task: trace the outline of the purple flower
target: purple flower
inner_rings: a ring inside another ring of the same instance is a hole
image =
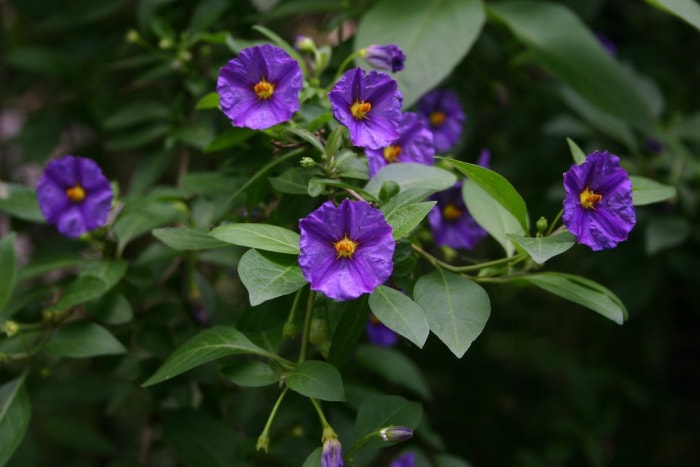
[[[343,467],[344,465],[342,457],[342,446],[336,437],[329,437],[324,440],[323,444],[321,464],[322,467]]]
[[[568,172],[564,173],[564,186],[566,194],[563,204],[564,208],[563,221],[568,230],[576,236],[578,242],[587,245],[593,250],[613,248],[620,242],[626,240],[636,221],[635,211],[633,205],[632,183],[626,171],[619,166],[619,158],[606,151],[602,152],[596,151],[588,156],[581,165],[573,165]]]
[[[406,58],[401,48],[400,48],[395,44],[390,44],[388,45],[371,45],[362,50],[361,54],[372,67],[379,70],[388,71],[395,73],[403,69]]]
[[[259,130],[267,128],[290,119],[300,106],[298,94],[302,87],[302,74],[299,64],[280,48],[268,44],[243,49],[237,58],[230,60],[220,71],[217,83],[217,91],[220,97],[220,104],[223,111],[235,126]]]
[[[382,167],[390,163],[399,162],[414,162],[433,166],[434,160],[433,135],[424,125],[415,113],[405,112],[398,128],[399,137],[388,146],[381,149],[366,149],[370,176],[374,176]]]
[[[453,187],[433,195],[431,199],[436,200],[437,204],[432,208],[428,215],[429,224],[436,244],[456,248],[472,249],[484,238],[489,234],[482,228],[471,215],[464,202],[462,195],[462,182],[458,181]]]
[[[397,458],[392,461],[391,467],[416,467],[416,456],[414,452],[410,451]]]
[[[364,202],[353,202],[346,199],[337,207],[329,200],[299,222],[301,234],[299,263],[303,274],[313,290],[320,291],[331,298],[341,301],[354,299],[365,293],[371,292],[391,275],[393,268],[392,258],[395,246],[392,236],[392,228],[386,221],[381,211]]]
[[[419,116],[433,133],[434,137],[434,146],[437,152],[445,152],[450,150],[458,141],[462,131],[463,125],[466,120],[466,116],[456,94],[450,90],[433,90],[422,97],[417,104]]]
[[[354,68],[344,73],[329,94],[334,118],[349,129],[350,139],[354,145],[372,149],[378,149],[391,145],[399,136],[397,129],[402,117],[401,109],[402,99],[397,83],[385,73],[372,70],[366,74],[362,68]]]
[[[373,344],[379,346],[386,346],[386,347],[395,345],[398,341],[398,335],[392,330],[386,326],[371,313],[365,328],[368,339]]]
[[[77,237],[86,232],[105,225],[111,206],[113,195],[111,185],[97,164],[91,159],[76,157],[68,155],[50,162],[38,182],[36,188],[39,205],[42,212],[48,223],[56,225],[59,232],[64,235],[71,237]]]

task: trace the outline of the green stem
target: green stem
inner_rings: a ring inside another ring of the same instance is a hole
[[[310,289],[309,295],[307,299],[307,305],[304,324],[301,346],[300,354],[298,362],[301,363],[306,359],[308,346],[308,341],[310,330],[313,311],[313,305],[315,297],[315,292]]]
[[[526,253],[521,253],[513,256],[485,262],[473,265],[465,266],[455,266],[440,260],[416,245],[412,243],[412,248],[435,266],[455,273],[464,273],[475,272],[490,267],[516,264],[521,261],[525,260],[528,256]]]
[[[285,386],[277,400],[269,416],[265,426],[257,441],[256,449],[258,450],[262,449],[266,452],[268,452],[269,442],[269,432],[274,419],[283,399],[288,391],[288,387]]]
[[[297,292],[294,299],[289,315],[285,324],[283,327],[283,332],[285,336],[290,336],[295,334],[296,330],[294,323],[294,320],[296,313],[303,289],[304,288],[300,288]]]
[[[563,214],[563,209],[558,212],[558,213],[550,225],[546,233],[546,236],[550,236],[552,233],[556,225],[559,221],[561,218]]]
[[[328,430],[333,431],[331,426],[325,417],[319,401],[313,398],[309,398],[314,407],[319,417],[322,427],[324,434]]]
[[[378,436],[378,432],[376,431],[364,436],[358,440],[343,454],[346,459],[351,459],[353,454],[357,451],[368,441],[373,437]]]

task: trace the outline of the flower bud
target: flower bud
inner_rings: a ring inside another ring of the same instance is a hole
[[[342,447],[337,437],[333,436],[325,439],[323,443],[322,457],[321,462],[322,467],[343,467],[344,465],[342,457]]]
[[[543,234],[547,230],[548,226],[548,222],[546,218],[544,217],[540,217],[536,223],[537,232]]]
[[[303,157],[302,157],[300,161],[300,165],[303,167],[313,167],[317,164],[316,163],[313,158],[307,156]]]
[[[138,31],[134,29],[130,29],[126,34],[125,39],[128,43],[135,43],[139,41],[140,37]]]
[[[2,327],[2,331],[9,337],[11,337],[15,335],[19,330],[19,325],[14,321],[9,320],[4,323]]]
[[[294,47],[301,52],[307,52],[311,53],[316,50],[316,46],[312,38],[308,37],[309,36],[298,35],[295,40]]]
[[[394,73],[401,71],[404,67],[404,63],[406,58],[402,50],[395,44],[391,44],[387,45],[371,45],[361,51],[361,54],[372,67],[379,70],[390,71]]]
[[[407,427],[401,426],[392,426],[383,428],[378,432],[383,440],[389,442],[399,442],[406,441],[412,438],[413,434],[413,430]]]

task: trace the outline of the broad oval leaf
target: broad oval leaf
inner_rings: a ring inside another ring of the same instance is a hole
[[[421,193],[424,198],[433,193],[444,190],[451,187],[456,183],[457,179],[451,172],[437,167],[423,165],[416,163],[397,163],[384,166],[370,180],[364,190],[378,198],[382,185],[387,179],[395,182],[401,187],[401,192],[408,191]]]
[[[131,305],[124,295],[111,290],[98,300],[86,304],[86,312],[94,319],[103,323],[116,325],[117,324],[123,324],[129,322],[133,319],[133,311]]]
[[[439,84],[467,54],[480,33],[485,20],[483,6],[481,0],[384,0],[379,2],[362,17],[355,40],[355,51],[373,44],[384,44],[397,43],[407,57],[404,70],[392,76],[397,80],[404,99],[404,108],[408,108],[424,94]],[[367,66],[362,61],[358,59],[358,65]]]
[[[673,198],[676,194],[676,188],[672,186],[662,184],[652,179],[639,176],[630,176],[630,180],[632,181],[633,195],[633,204],[636,206],[646,205],[664,201]]]
[[[431,396],[430,389],[421,371],[411,359],[401,352],[393,348],[373,345],[362,345],[357,350],[356,358],[359,363],[379,376],[396,385],[407,389],[426,400],[430,399]]]
[[[124,209],[120,214],[114,223],[113,230],[118,240],[117,249],[119,255],[123,251],[127,244],[132,240],[150,231],[159,226],[173,222],[184,217],[184,213],[181,207],[181,203],[176,201],[156,201],[141,205],[136,202],[132,202],[129,207]]]
[[[112,355],[125,353],[127,350],[107,329],[97,324],[87,321],[75,321],[60,327],[52,336],[44,347],[44,351],[60,356],[74,358],[85,358],[104,355]]]
[[[0,307],[0,314],[9,300],[13,290],[17,276],[17,267],[14,242],[15,236],[13,232],[0,239],[0,279]]]
[[[333,310],[340,318],[334,332],[327,360],[335,366],[339,368],[344,365],[357,348],[357,344],[363,334],[364,334],[369,314],[369,308],[367,304],[368,295],[364,294],[356,300],[333,303]]]
[[[294,391],[305,396],[312,398],[329,401],[345,401],[345,396],[344,389],[341,376],[338,370],[332,365],[326,362],[315,360],[307,360],[300,363],[286,378],[286,385]]]
[[[367,398],[359,407],[355,425],[355,439],[358,440],[387,426],[404,426],[411,429],[415,429],[421,421],[423,410],[421,404],[399,396],[389,395],[378,395]],[[386,446],[386,442],[382,440],[380,436],[372,436],[360,448],[368,449]]]
[[[225,247],[229,245],[228,244],[210,236],[207,231],[200,229],[182,227],[184,228],[167,228],[153,229],[152,234],[169,247],[178,251],[195,250],[200,250]]]
[[[264,224],[242,223],[232,223],[223,225],[215,228],[208,234],[213,237],[226,243],[279,253],[298,255],[300,237],[297,233],[285,228],[273,225]]]
[[[372,311],[382,323],[398,334],[412,342],[420,348],[422,348],[428,336],[430,329],[424,312],[422,308],[402,292],[385,286],[379,286],[372,293],[369,298],[369,306]]]
[[[238,266],[238,270],[241,280],[248,291],[250,303],[253,307],[268,300],[292,293],[304,286],[307,282],[302,273],[295,256],[267,253],[262,253],[252,248],[242,256]]]
[[[627,316],[627,311],[623,303],[613,292],[601,285],[589,279],[571,274],[549,272],[537,274],[527,275],[516,280],[529,283],[549,292],[595,311],[619,324],[623,324]]]
[[[8,382],[0,386],[0,465],[3,466],[9,461],[15,451],[20,444],[27,430],[29,424],[31,413],[30,402],[24,384],[25,377],[23,375]]]
[[[512,234],[507,234],[507,237],[525,250],[536,263],[543,264],[549,259],[562,253],[570,249],[576,242],[575,236],[569,232],[562,232],[558,234],[544,237],[526,237],[522,235]]]
[[[279,375],[266,363],[258,361],[249,361],[247,362],[239,362],[225,367],[221,370],[223,375],[237,385],[245,387],[260,387],[270,385],[279,381]]]
[[[410,234],[420,223],[430,211],[436,203],[435,201],[428,201],[404,206],[392,211],[386,218],[387,222],[392,226],[392,236],[396,241]]]
[[[474,282],[466,278],[439,269],[419,278],[414,287],[414,299],[425,311],[431,331],[460,359],[483,330],[490,315],[490,300],[484,289]]]
[[[206,330],[192,337],[172,353],[158,370],[142,384],[143,388],[169,379],[193,368],[223,357],[238,354],[248,354],[266,356],[270,356],[269,352],[253,343],[243,334],[232,326],[225,326],[219,325]]]
[[[445,159],[493,198],[498,203],[509,212],[517,221],[525,232],[528,230],[529,224],[527,209],[525,202],[521,196],[510,183],[507,179],[495,172],[481,166],[451,159]]]
[[[0,211],[21,219],[33,222],[46,222],[39,206],[35,189],[23,185],[12,183],[8,183],[0,181]]]
[[[126,272],[127,264],[125,261],[106,261],[96,260],[89,262],[85,265],[77,278],[67,286],[61,297],[56,304],[46,309],[47,312],[58,311],[68,309],[72,307],[101,297],[116,285]]]
[[[563,5],[547,2],[518,0],[489,4],[489,16],[504,24],[532,51],[535,61],[555,77],[568,84],[593,105],[612,115],[630,123],[638,129],[648,134],[654,123],[651,111],[636,87],[626,74],[622,67],[600,44],[594,35],[576,15]]]

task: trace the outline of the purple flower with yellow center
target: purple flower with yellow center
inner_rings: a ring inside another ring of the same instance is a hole
[[[414,452],[410,451],[397,458],[392,461],[391,467],[416,467],[416,456]]]
[[[300,106],[299,93],[302,87],[302,73],[299,64],[280,48],[267,44],[248,48],[241,51],[238,56],[221,68],[217,83],[217,91],[220,97],[220,105],[224,113],[232,122],[234,126],[262,130],[290,119]]]
[[[446,152],[453,148],[459,139],[462,132],[463,126],[466,120],[466,116],[459,101],[458,97],[452,90],[433,90],[422,97],[417,104],[418,112],[419,116],[433,133],[434,148],[438,152]]]
[[[379,149],[390,145],[400,136],[397,129],[402,117],[401,108],[402,98],[395,80],[385,73],[372,70],[368,73],[359,67],[346,71],[329,93],[334,118],[349,129],[350,139],[354,145],[371,149]]]
[[[400,48],[395,44],[390,44],[388,45],[371,45],[361,50],[361,54],[372,67],[378,70],[389,71],[393,73],[403,70],[406,58],[401,48]]]
[[[434,165],[433,134],[425,126],[415,113],[405,112],[398,127],[399,137],[388,146],[381,149],[366,149],[370,177],[375,175],[384,165],[397,162],[413,162],[428,165]]]
[[[585,244],[595,251],[614,247],[620,242],[626,240],[636,221],[633,199],[632,184],[627,172],[619,164],[619,158],[606,151],[602,152],[596,151],[588,156],[581,165],[573,165],[568,172],[564,173],[564,186],[566,193],[564,201],[563,223],[571,233],[576,236],[578,243]]]
[[[68,155],[50,162],[40,178],[36,186],[37,196],[40,208],[48,223],[56,225],[59,232],[64,235],[71,237],[78,237],[84,233],[105,225],[111,206],[113,195],[111,185],[97,164],[90,159]]]
[[[311,289],[322,292],[327,296],[338,301],[352,300],[365,293],[369,293],[388,279],[394,269],[392,259],[395,246],[391,227],[386,221],[381,211],[364,202],[354,202],[345,198],[337,208],[330,200],[326,202],[299,222],[301,236],[299,262],[303,275],[310,284]]]
[[[366,325],[365,330],[368,338],[371,343],[378,346],[384,346],[386,347],[395,345],[398,341],[398,334],[383,324],[374,314],[371,314]]]
[[[435,243],[457,249],[473,249],[484,238],[489,234],[482,228],[471,215],[464,202],[462,195],[462,182],[458,181],[453,187],[433,195],[431,199],[438,202],[427,215]]]

